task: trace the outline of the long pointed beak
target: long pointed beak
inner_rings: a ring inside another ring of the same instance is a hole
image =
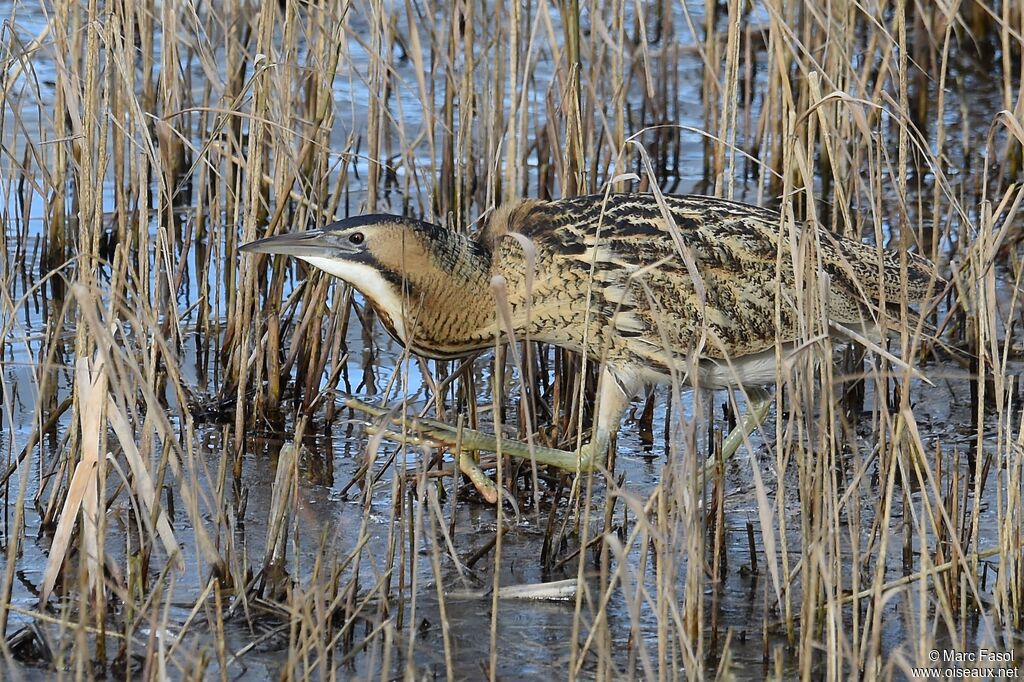
[[[327,239],[323,230],[310,230],[305,232],[282,234],[250,242],[240,246],[240,250],[247,253],[255,253],[286,255],[296,257],[327,257],[339,255],[342,250],[337,242]]]

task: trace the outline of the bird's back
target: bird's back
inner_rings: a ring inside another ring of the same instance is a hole
[[[880,307],[921,302],[941,283],[929,261],[913,253],[906,254],[906,275],[901,275],[900,254],[838,236],[820,227],[815,233],[789,228],[773,210],[702,196],[665,196],[663,206],[651,194],[616,194],[589,196],[550,202],[529,201],[498,213],[481,238],[494,248],[494,269],[510,280],[510,301],[517,316],[525,316],[528,302],[532,338],[569,347],[612,362],[631,362],[662,374],[697,348],[702,358],[732,359],[773,350],[777,341],[792,342],[808,334],[807,321],[816,315],[803,304],[811,299],[797,290],[815,281],[803,273],[822,272],[828,280],[827,311],[816,317],[856,328],[873,324]],[[522,241],[503,236],[508,232],[520,232],[536,246],[536,266],[529,297],[525,290],[525,260]]]

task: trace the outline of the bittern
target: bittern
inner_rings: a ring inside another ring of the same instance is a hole
[[[726,440],[722,453],[728,457],[767,416],[769,395],[764,387],[776,382],[777,362],[797,352],[801,332],[794,238],[811,239],[813,262],[827,288],[822,309],[826,333],[876,339],[885,334],[880,321],[901,308],[901,301],[923,303],[942,282],[930,261],[916,254],[881,249],[833,233],[818,225],[790,229],[775,210],[709,197],[621,193],[548,201],[527,200],[495,211],[477,238],[422,221],[393,215],[367,215],[341,220],[321,229],[270,237],[243,245],[243,252],[293,255],[346,282],[362,293],[390,334],[412,352],[430,358],[455,358],[511,340],[533,340],[580,352],[601,363],[595,421],[589,442],[574,453],[537,449],[536,461],[575,471],[588,470],[605,451],[627,405],[645,385],[676,381],[709,389],[743,387],[748,397],[748,415]]]

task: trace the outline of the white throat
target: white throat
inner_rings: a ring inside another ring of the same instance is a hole
[[[408,341],[404,324],[404,314],[402,298],[395,292],[394,286],[390,283],[375,269],[367,265],[313,256],[301,256],[302,260],[319,269],[350,284],[366,297],[376,303],[390,319],[395,331],[403,342]]]

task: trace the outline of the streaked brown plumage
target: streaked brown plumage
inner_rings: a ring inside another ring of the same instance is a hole
[[[496,211],[477,240],[427,223],[395,216],[373,215],[339,221],[322,230],[273,237],[244,245],[243,251],[294,255],[346,281],[364,294],[392,335],[416,353],[431,357],[453,357],[493,346],[496,336],[545,342],[584,353],[603,364],[598,413],[591,443],[580,453],[586,467],[595,453],[604,449],[627,403],[646,384],[673,380],[710,388],[746,386],[763,402],[763,385],[775,382],[777,343],[786,355],[802,335],[801,325],[816,324],[802,313],[794,263],[800,231],[786,227],[776,211],[703,196],[666,196],[660,201],[650,194],[592,195],[552,202],[527,201]],[[929,261],[911,252],[905,255],[905,277],[901,276],[900,255],[816,229],[811,250],[829,286],[816,334],[845,331],[877,337],[880,305],[899,311],[898,301],[924,302],[942,281]],[[501,321],[493,284],[504,282],[512,323]]]

